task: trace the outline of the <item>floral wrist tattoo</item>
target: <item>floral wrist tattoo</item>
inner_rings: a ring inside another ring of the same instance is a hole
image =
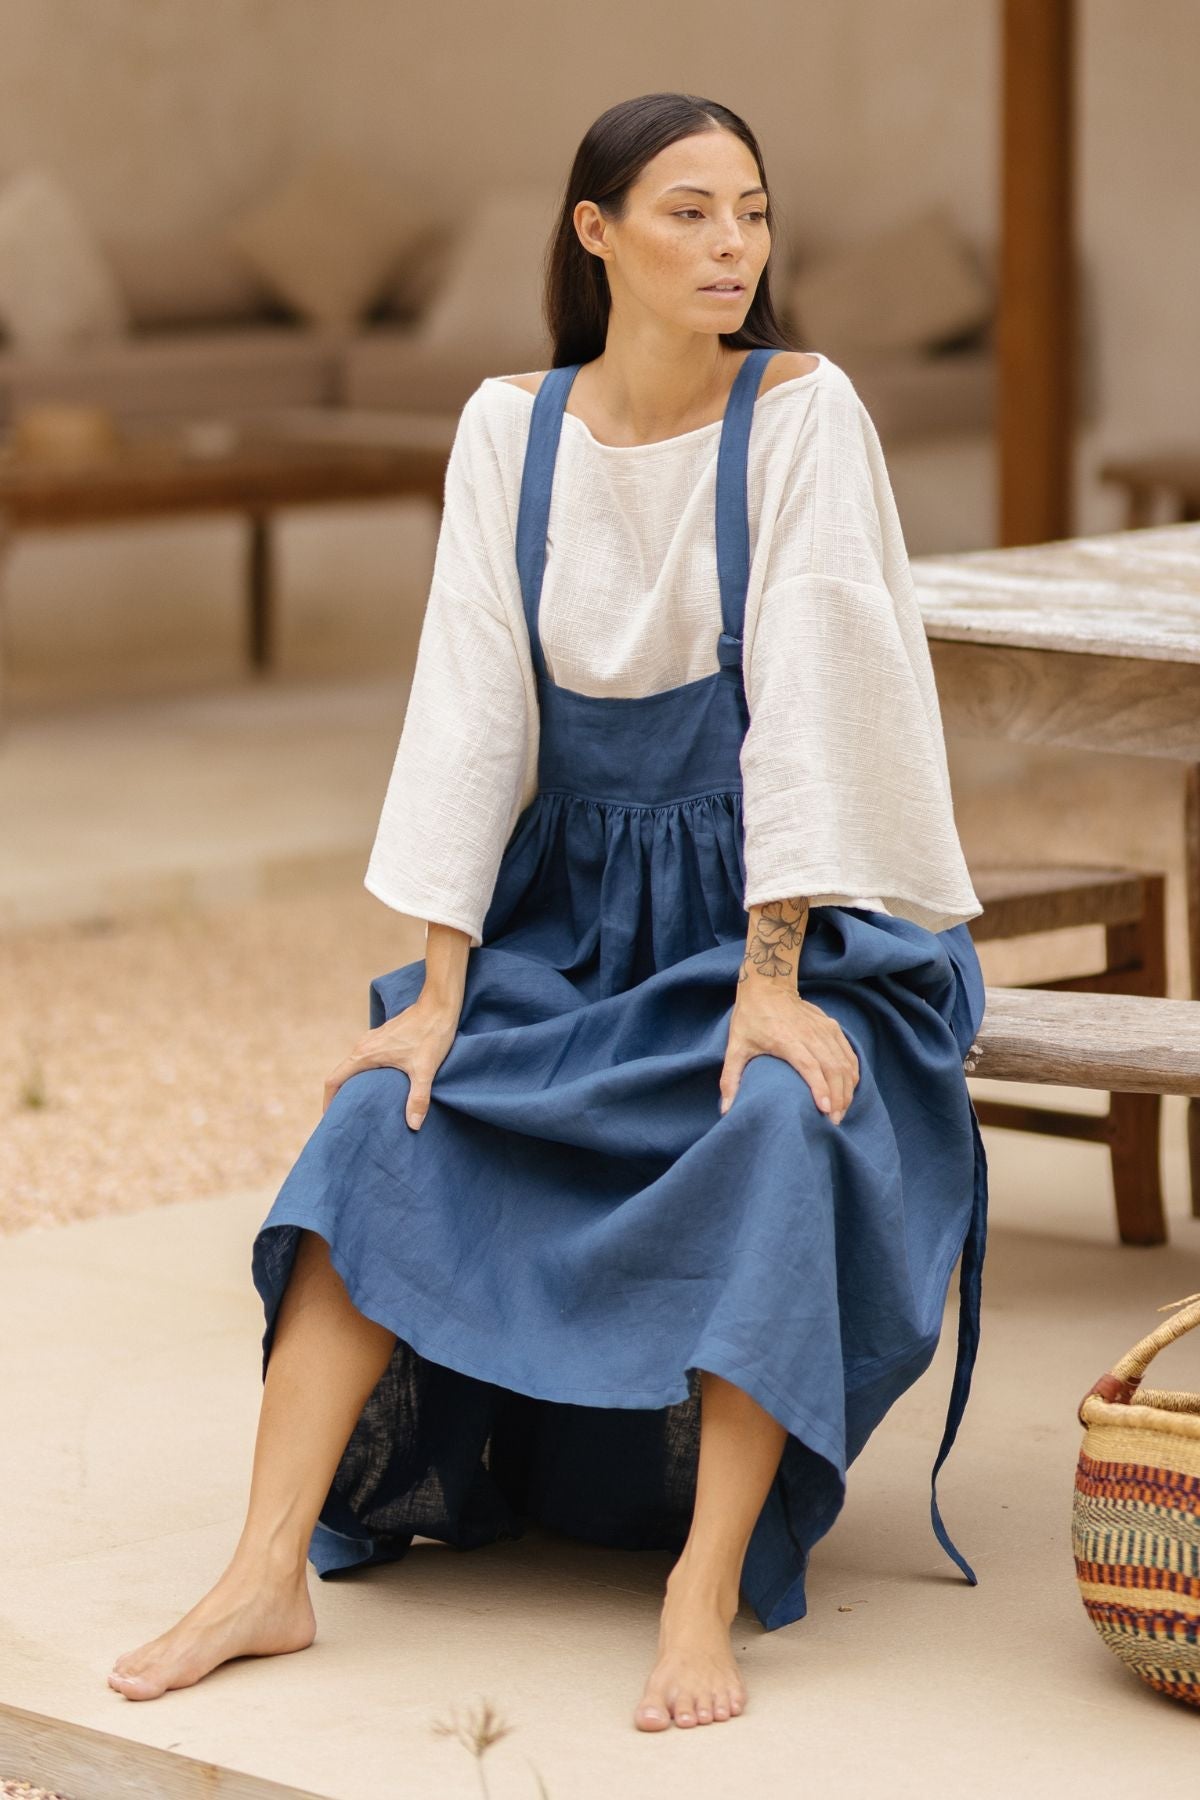
[[[808,921],[809,905],[807,898],[799,897],[764,903],[751,908],[746,951],[739,972],[739,986],[753,974],[773,980],[784,979],[795,987],[803,939]]]

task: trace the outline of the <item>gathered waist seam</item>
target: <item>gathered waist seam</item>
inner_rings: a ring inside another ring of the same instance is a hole
[[[709,789],[662,802],[643,802],[595,796],[560,787],[539,787],[537,797],[560,797],[606,808],[611,810],[652,812],[672,809],[710,799],[744,798],[741,784],[727,788]]]

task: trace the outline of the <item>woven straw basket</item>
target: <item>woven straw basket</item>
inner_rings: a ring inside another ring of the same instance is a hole
[[[1092,1386],[1077,1410],[1085,1431],[1076,1471],[1072,1521],[1072,1546],[1083,1606],[1105,1642],[1146,1684],[1171,1697],[1200,1708],[1200,1394],[1140,1388],[1141,1377],[1158,1350],[1200,1323],[1200,1294],[1158,1309],[1184,1308],[1149,1334]]]

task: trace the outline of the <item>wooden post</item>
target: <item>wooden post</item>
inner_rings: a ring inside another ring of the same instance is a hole
[[[247,551],[247,643],[250,671],[254,675],[263,675],[274,666],[276,632],[273,552],[271,515],[266,511],[252,510],[248,513],[249,531]]]
[[[1004,546],[1072,536],[1072,455],[1077,398],[1074,221],[1074,0],[1003,0],[1002,194],[999,308],[997,330],[998,500],[997,542]]]

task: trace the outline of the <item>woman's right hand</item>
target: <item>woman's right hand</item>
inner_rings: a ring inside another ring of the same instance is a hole
[[[326,1079],[322,1109],[323,1115],[340,1086],[352,1076],[368,1068],[389,1066],[401,1069],[409,1076],[410,1086],[405,1108],[406,1124],[418,1130],[428,1110],[432,1080],[456,1037],[460,1011],[419,999],[376,1028],[368,1030]]]

